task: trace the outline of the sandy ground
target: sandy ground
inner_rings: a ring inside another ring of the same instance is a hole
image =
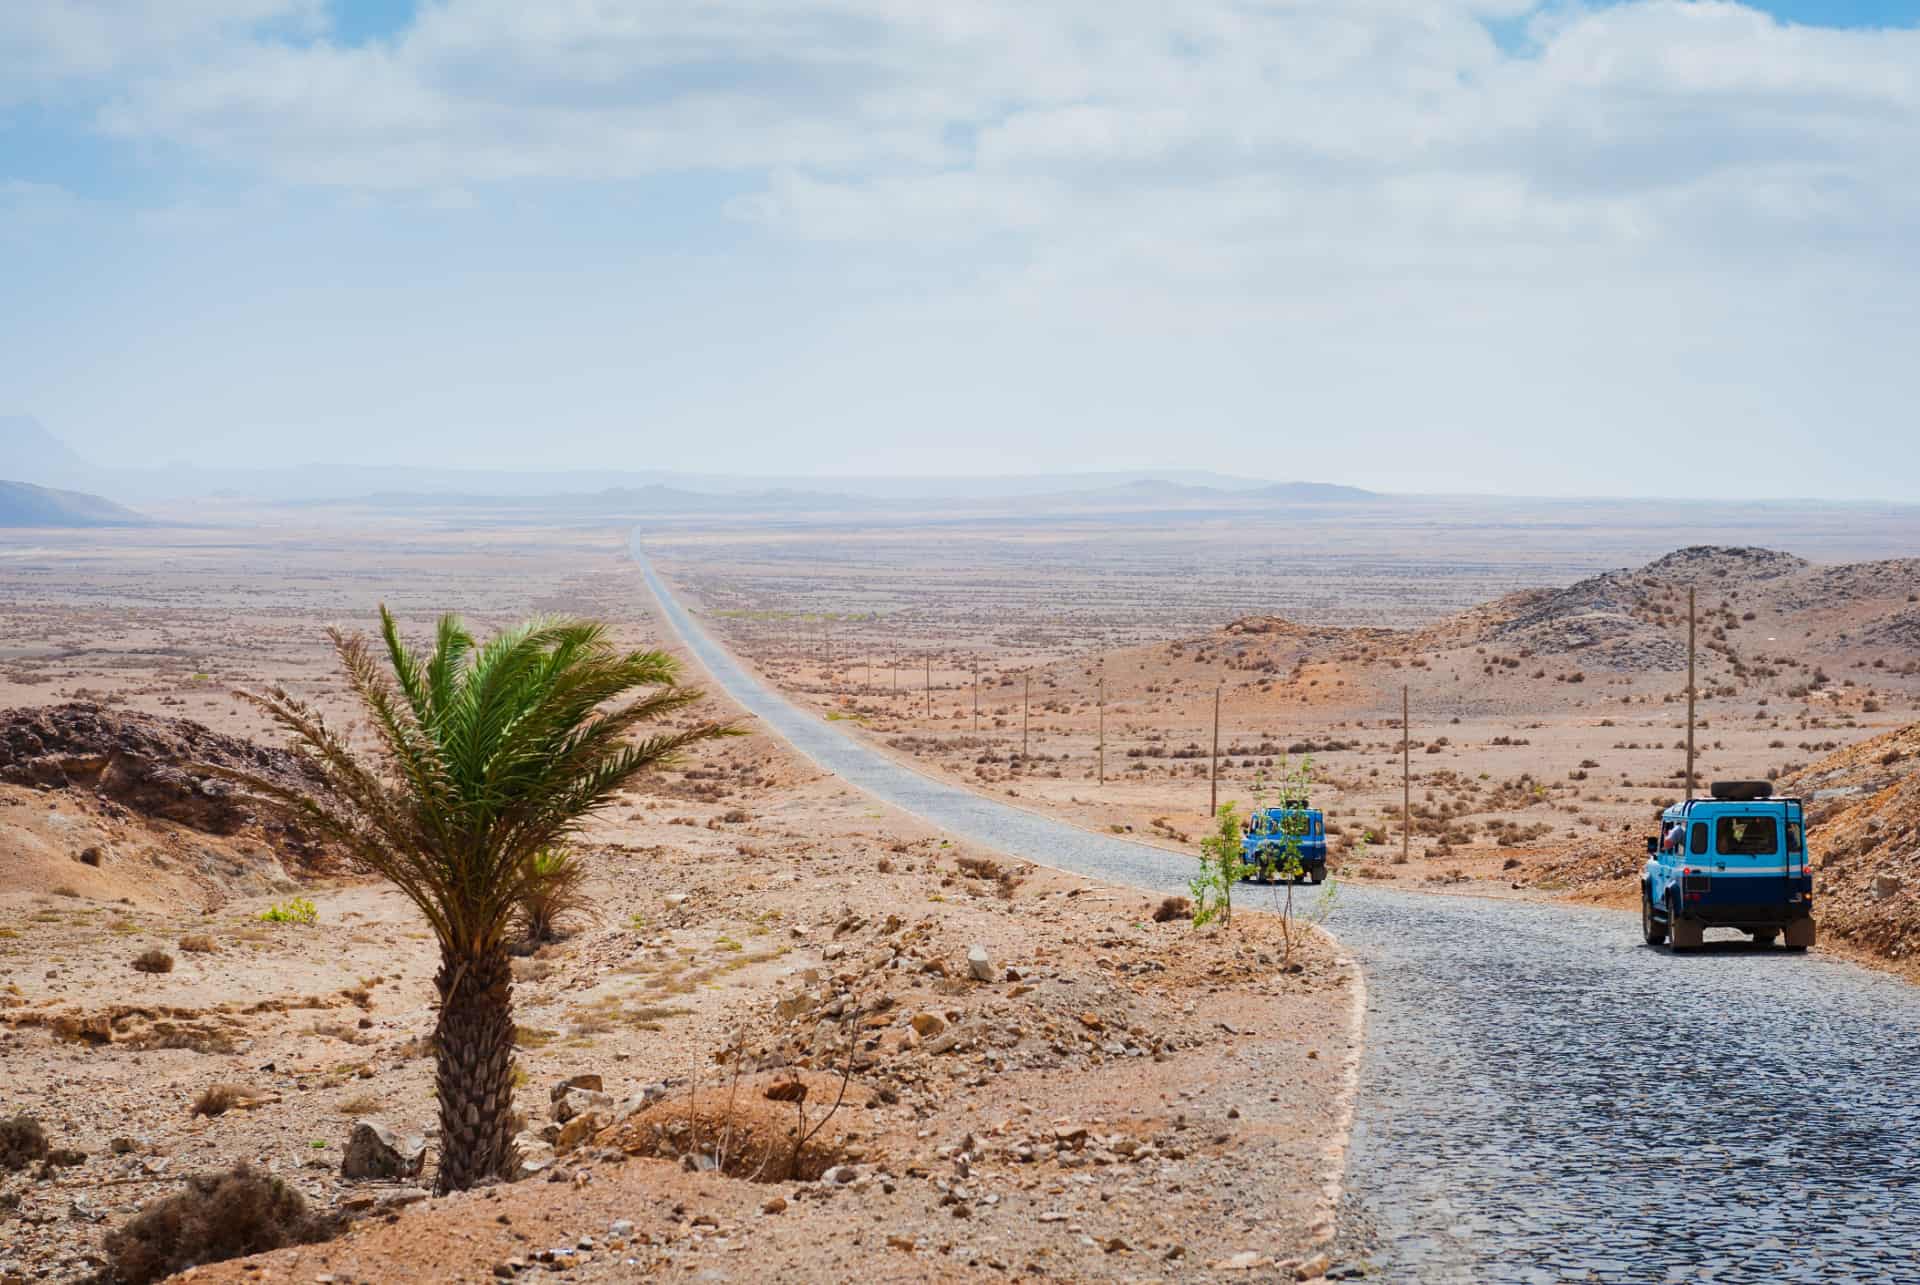
[[[367,1119],[432,1140],[430,935],[400,896],[376,884],[306,879],[254,843],[123,814],[82,791],[0,787],[16,818],[0,848],[0,1115],[34,1114],[75,1164],[0,1176],[0,1272],[78,1280],[94,1269],[102,1233],[189,1174],[246,1160],[289,1179],[316,1206],[364,1213],[344,1240],[197,1274],[205,1279],[480,1280],[511,1260],[571,1247],[575,1277],[728,1274],[813,1279],[1015,1276],[1176,1278],[1310,1261],[1330,1237],[1356,1058],[1360,979],[1325,936],[1302,931],[1289,959],[1273,919],[1247,913],[1227,932],[1152,921],[1147,898],[953,846],[753,736],[709,748],[596,823],[583,846],[594,869],[592,912],[568,939],[516,964],[521,1108],[531,1137],[555,1132],[548,1090],[572,1076],[599,1075],[615,1104],[653,1085],[659,1101],[634,1116],[613,1110],[530,1180],[478,1195],[426,1201],[410,1182],[349,1182],[338,1175],[347,1133]],[[258,723],[222,689],[282,679],[346,716],[318,629],[323,620],[362,620],[384,598],[420,628],[439,606],[466,603],[482,626],[540,608],[597,612],[637,644],[652,636],[617,538],[576,532],[520,533],[512,557],[491,533],[410,535],[305,531],[224,553],[234,538],[199,532],[80,537],[64,561],[43,544],[9,601],[11,704],[88,697],[258,735]],[[791,1122],[780,1086],[808,1082],[809,1127],[822,1117],[852,1048],[848,1101],[826,1121],[798,1175],[773,1183]],[[142,573],[123,569],[112,538],[170,541]],[[261,920],[297,892],[315,905],[310,925]],[[214,1085],[233,1086],[242,1103],[210,1117],[193,1106]],[[173,956],[172,972],[142,973],[131,961],[150,949]],[[968,969],[973,946],[988,951],[988,981]]]
[[[907,556],[858,562],[859,577],[808,567],[767,535],[745,553],[735,541],[678,539],[664,570],[733,650],[791,696],[890,753],[1007,800],[1094,828],[1190,852],[1214,803],[1272,801],[1278,777],[1309,762],[1313,803],[1326,810],[1337,865],[1348,876],[1419,886],[1471,883],[1487,891],[1570,891],[1562,866],[1575,854],[1611,856],[1639,846],[1660,810],[1681,795],[1686,736],[1684,652],[1684,592],[1659,587],[1637,623],[1654,655],[1609,659],[1575,645],[1552,650],[1495,641],[1527,603],[1427,611],[1409,628],[1324,626],[1263,616],[1150,644],[1125,626],[1135,580],[1109,591],[1090,568],[1075,600],[1092,638],[1109,622],[1122,645],[1067,647],[1056,637],[999,620],[958,649],[945,640],[960,625],[928,603]],[[1913,627],[1920,563],[1863,565],[1785,593],[1769,580],[1704,568],[1696,759],[1698,779],[1780,777],[1920,717],[1920,673],[1899,637]],[[1402,690],[1409,702],[1410,843],[1403,822]],[[946,580],[944,598],[968,600],[964,576]],[[1210,776],[1218,692],[1218,782]]]

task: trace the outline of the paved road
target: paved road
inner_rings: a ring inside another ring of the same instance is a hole
[[[1367,1055],[1348,1178],[1353,1197],[1380,1236],[1372,1276],[1414,1282],[1701,1281],[1920,1282],[1920,990],[1842,963],[1734,942],[1685,957],[1641,945],[1636,918],[1613,912],[1346,888],[1332,926],[1366,966],[1370,982]],[[674,627],[723,688],[827,770],[962,837],[1064,868],[1153,890],[1180,890],[1191,864],[1177,855],[1051,821],[903,768],[765,688],[697,627],[646,563],[636,538],[633,551]]]

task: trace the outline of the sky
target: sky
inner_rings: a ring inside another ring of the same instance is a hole
[[[936,474],[1187,467],[1405,491],[1920,499],[1920,0],[1554,3],[1502,0],[333,0],[38,0],[0,4],[0,415],[29,414],[101,465],[296,466],[310,461],[791,474]]]

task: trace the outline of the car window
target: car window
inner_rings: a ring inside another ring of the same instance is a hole
[[[1789,852],[1796,853],[1801,852],[1803,844],[1801,822],[1789,822],[1786,827],[1787,837],[1787,847]]]
[[[1706,823],[1703,821],[1694,823],[1691,829],[1691,849],[1694,854],[1705,855],[1709,852],[1709,829]]]
[[[1779,851],[1779,837],[1775,818],[1770,816],[1723,816],[1718,819],[1716,829],[1716,845],[1719,855],[1770,855]]]

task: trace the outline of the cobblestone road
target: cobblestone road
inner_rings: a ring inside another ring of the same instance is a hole
[[[1643,946],[1636,918],[1609,911],[1346,888],[1332,927],[1367,966],[1370,988],[1367,1052],[1349,1171],[1350,1194],[1379,1235],[1371,1276],[1412,1282],[1920,1282],[1920,989],[1842,963],[1731,941],[1685,957]],[[1191,863],[1165,851],[1080,830],[923,775],[875,753],[761,685],[696,626],[647,564],[635,539],[634,552],[673,626],[721,686],[825,769],[960,836],[1062,868],[1155,890],[1181,891]]]

